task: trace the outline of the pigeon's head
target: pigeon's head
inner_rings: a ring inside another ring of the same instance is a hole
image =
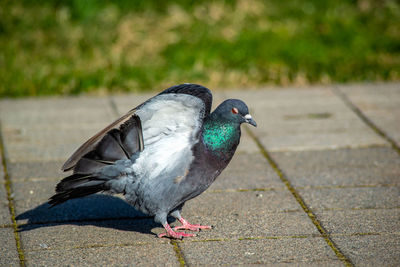
[[[250,114],[247,106],[243,101],[236,99],[229,99],[227,100],[226,100],[222,103],[216,108],[215,113],[227,120],[230,121],[236,122],[240,124],[243,123],[248,123],[256,127],[258,126]]]

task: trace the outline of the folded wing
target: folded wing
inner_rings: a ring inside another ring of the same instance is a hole
[[[193,158],[192,147],[198,140],[200,131],[202,127],[204,118],[209,113],[212,97],[210,91],[206,88],[195,85],[180,85],[168,89],[132,110],[111,124],[84,143],[63,165],[62,170],[73,170],[73,174],[65,178],[57,185],[56,194],[50,200],[49,204],[56,205],[69,199],[89,195],[97,192],[110,190],[121,193],[127,185],[132,185],[133,180],[147,179],[152,180],[156,178],[160,181],[185,175]]]
[[[135,109],[133,109],[109,125],[92,137],[79,147],[67,161],[63,165],[61,170],[66,171],[73,169],[77,163],[84,155],[93,150],[96,146],[108,132],[114,129],[117,129],[126,122],[130,120],[132,126],[132,120],[134,120],[136,124],[140,127],[140,119],[136,117],[137,118],[132,118],[135,112]],[[141,140],[138,140],[139,145],[141,145],[141,149],[143,149],[143,140],[141,136],[141,132],[136,136]],[[103,146],[104,148],[104,143]]]

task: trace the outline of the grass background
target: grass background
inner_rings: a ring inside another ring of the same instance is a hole
[[[400,3],[394,0],[269,0],[193,1],[175,0],[155,1],[123,0],[119,1],[93,0],[66,0],[8,1],[0,0],[0,97],[12,97],[62,94],[101,93],[128,91],[161,90],[171,85],[186,82],[199,83],[213,89],[220,88],[259,87],[267,85],[304,85],[318,83],[322,84],[360,81],[400,80]]]

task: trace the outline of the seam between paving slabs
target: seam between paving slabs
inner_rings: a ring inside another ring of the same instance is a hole
[[[326,242],[340,260],[347,266],[354,266],[350,259],[345,256],[340,250],[336,244],[335,244],[326,230],[322,225],[315,215],[307,205],[301,196],[297,191],[292,185],[286,176],[258,139],[251,130],[246,127],[245,130],[255,142],[258,147],[263,155],[285,185],[308,216],[314,225],[318,230]]]
[[[21,243],[21,239],[18,230],[18,226],[16,221],[15,210],[14,202],[12,194],[12,185],[11,180],[8,174],[7,165],[6,161],[5,148],[3,138],[1,131],[1,124],[0,127],[0,152],[2,160],[1,164],[3,168],[4,174],[5,183],[4,184],[6,190],[9,210],[11,217],[12,223],[12,227],[14,232],[14,236],[18,255],[19,256],[20,266],[25,266],[25,258]]]
[[[394,140],[382,130],[371,120],[348,98],[346,94],[341,91],[337,86],[333,86],[335,87],[331,87],[331,91],[339,98],[344,102],[346,106],[350,108],[359,118],[377,134],[390,143],[393,149],[400,155],[400,148]]]
[[[187,264],[185,258],[183,254],[183,252],[177,241],[173,240],[171,240],[170,243],[172,245],[178,261],[181,267],[187,266]]]
[[[183,252],[181,248],[177,242],[173,240],[171,240],[170,243],[173,247],[174,253],[175,251],[176,258],[179,263],[180,266],[182,267],[187,266]],[[109,99],[109,104],[111,107],[112,112],[118,117],[121,116],[119,112],[116,104],[113,98],[109,96],[108,101]]]

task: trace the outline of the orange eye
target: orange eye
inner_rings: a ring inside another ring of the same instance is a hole
[[[232,108],[231,112],[234,114],[238,114],[238,109],[234,107],[235,108]]]

